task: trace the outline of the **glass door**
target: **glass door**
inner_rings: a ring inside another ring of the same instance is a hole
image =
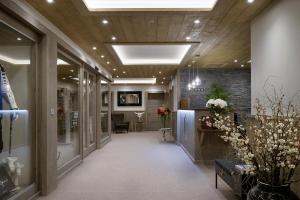
[[[96,75],[88,70],[84,70],[83,89],[83,124],[84,122],[83,131],[83,138],[84,156],[86,156],[92,151],[96,149]]]
[[[57,154],[57,166],[59,169],[71,162],[74,159],[80,155],[80,105],[79,101],[80,97],[80,90],[79,79],[80,69],[81,65],[76,63],[62,55],[58,53],[57,66]]]
[[[106,80],[102,78],[101,81],[100,93],[101,95],[101,104],[100,108],[101,108],[100,114],[101,126],[101,146],[102,146],[109,141],[110,137],[110,130],[111,130],[109,121],[110,119],[110,113],[109,111],[111,107],[111,94],[109,84]]]

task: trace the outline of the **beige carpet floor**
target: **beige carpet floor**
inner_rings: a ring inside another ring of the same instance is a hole
[[[48,196],[39,198],[42,200],[228,200],[235,199],[230,189],[221,180],[217,191],[214,187],[214,179],[213,166],[195,165],[188,157],[180,147],[170,141],[166,143],[161,141],[161,135],[157,132],[142,132],[140,133],[134,133],[113,135],[112,141],[100,150],[97,150],[87,157],[81,165],[76,168],[60,181],[57,189]]]

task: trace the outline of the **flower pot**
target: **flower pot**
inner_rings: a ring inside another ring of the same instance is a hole
[[[252,188],[249,192],[247,196],[247,200],[293,200],[291,191],[290,186],[289,184],[280,186],[272,186],[268,184],[263,183],[258,181],[258,184]]]

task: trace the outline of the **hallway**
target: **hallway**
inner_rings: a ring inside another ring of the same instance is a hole
[[[102,149],[94,152],[83,161],[85,162],[76,168],[60,181],[56,190],[48,196],[40,198],[40,200],[139,200],[217,200],[234,199],[230,190],[227,186],[220,181],[219,190],[214,189],[214,175],[213,170],[203,167],[195,165],[191,161],[181,148],[173,143],[162,143],[160,134],[156,132],[141,132],[135,133],[113,135],[112,141]]]

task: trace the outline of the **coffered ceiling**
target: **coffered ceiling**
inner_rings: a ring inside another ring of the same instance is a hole
[[[129,77],[138,77],[149,78],[154,76],[157,77],[159,82],[164,81],[166,83],[179,67],[186,67],[190,65],[197,67],[207,68],[230,67],[241,67],[242,64],[249,67],[250,53],[250,22],[256,16],[272,2],[272,0],[257,0],[251,4],[247,3],[247,0],[219,0],[212,11],[111,11],[104,11],[90,12],[85,5],[82,0],[54,0],[54,3],[50,4],[45,0],[25,0],[59,28],[83,49],[88,53],[104,67],[107,68],[114,77],[119,76],[120,78]],[[112,44],[136,44],[140,45],[159,44],[187,44],[191,43],[192,47],[187,54],[180,65],[122,65],[119,58],[111,49]],[[108,20],[106,24],[102,23],[103,20]],[[198,19],[201,23],[193,23]],[[234,62],[235,58],[238,62]]]

